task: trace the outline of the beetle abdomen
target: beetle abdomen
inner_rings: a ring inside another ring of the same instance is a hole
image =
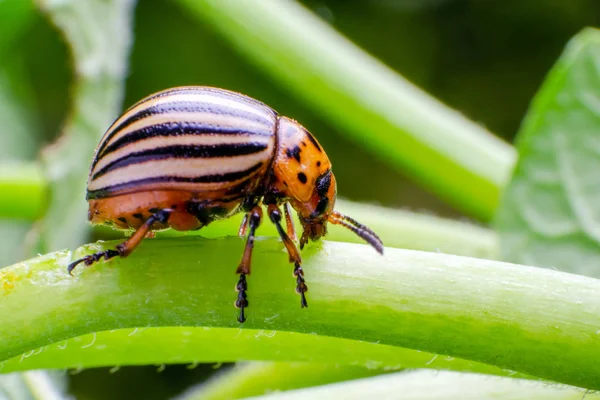
[[[249,97],[225,90],[205,87],[181,87],[160,92],[138,102],[117,119],[105,134],[96,151],[88,182],[87,199],[96,199],[145,190],[185,190],[198,193],[226,189],[233,186],[244,187],[244,182],[254,187],[269,167],[275,151],[275,130],[277,115],[271,108]]]

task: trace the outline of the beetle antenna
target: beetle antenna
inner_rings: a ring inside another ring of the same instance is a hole
[[[328,219],[330,223],[340,225],[350,230],[370,244],[374,249],[382,255],[384,246],[381,240],[376,233],[366,226],[360,223],[352,218],[342,214],[336,211],[334,211],[329,217]]]

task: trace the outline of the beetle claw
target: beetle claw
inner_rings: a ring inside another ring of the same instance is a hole
[[[305,294],[308,290],[308,288],[305,282],[303,270],[299,263],[296,262],[293,274],[296,278],[297,285],[296,287],[296,291],[301,297],[301,308],[306,308],[308,306]]]
[[[244,310],[249,304],[246,291],[248,287],[247,286],[246,275],[243,273],[241,273],[238,283],[236,285],[236,291],[238,291],[238,296],[234,304],[236,308],[240,308],[240,312],[237,321],[243,324],[246,320]]]
[[[74,276],[72,272],[76,266],[82,263],[86,266],[90,266],[94,263],[98,261],[102,258],[108,260],[116,256],[120,255],[120,251],[110,249],[104,251],[85,256],[71,263],[67,268],[67,272],[72,276]]]

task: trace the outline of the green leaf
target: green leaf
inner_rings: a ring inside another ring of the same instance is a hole
[[[353,400],[369,398],[374,399],[391,399],[398,398],[420,400],[445,400],[449,399],[482,400],[582,400],[600,399],[600,394],[587,392],[580,389],[568,386],[551,385],[519,379],[497,378],[492,378],[476,374],[464,374],[452,372],[435,372],[424,370],[420,371],[410,371],[334,384],[313,388],[274,393],[251,398],[257,400],[293,400],[297,399],[326,400],[334,398]]]
[[[40,226],[38,248],[44,251],[76,246],[86,240],[89,227],[83,217],[86,213],[85,189],[89,164],[98,141],[110,123],[116,116],[122,100],[127,61],[131,39],[132,14],[135,0],[46,0],[41,3],[43,9],[62,32],[72,51],[77,79],[73,87],[73,106],[61,139],[42,154],[43,166],[49,183],[51,194],[47,212]]]
[[[295,1],[274,0],[254,2],[247,1],[177,0],[190,15],[210,24],[246,56],[316,112],[341,129],[362,146],[397,168],[410,175],[467,214],[488,220],[496,210],[501,190],[508,179],[515,157],[513,148],[461,115],[445,106],[357,47]]]
[[[600,30],[586,29],[571,40],[564,52],[548,76],[530,108],[518,136],[519,160],[494,224],[501,235],[502,258],[510,261],[559,269],[592,276],[600,277],[600,142]]]
[[[237,311],[233,308],[235,276],[234,272],[245,242],[241,238],[209,239],[185,237],[146,240],[132,257],[77,270],[75,279],[64,271],[71,259],[82,256],[82,251],[54,253],[0,270],[0,309],[0,360],[17,357],[15,365],[40,357],[56,367],[65,367],[65,357],[84,366],[95,359],[82,356],[86,350],[119,366],[138,360],[162,363],[206,359],[222,361],[258,358],[265,360],[298,361],[353,360],[353,350],[369,343],[427,352],[420,366],[454,357],[492,365],[501,368],[591,389],[600,389],[600,342],[597,335],[600,324],[600,280],[556,271],[448,255],[386,248],[383,258],[366,245],[326,242],[307,248],[303,257],[310,297],[308,309],[300,309],[288,257],[278,240],[264,238],[256,243],[249,293],[249,319],[242,328],[235,320]],[[113,329],[128,329],[133,338],[148,331],[153,338],[134,351],[135,341],[109,349],[105,341]],[[397,361],[390,366],[403,367],[403,359],[384,349],[386,355],[369,357],[376,367],[381,359]],[[85,246],[85,253],[111,247],[117,243]],[[101,331],[76,345],[66,339]],[[468,369],[468,361],[458,361],[463,369]],[[150,330],[143,327],[182,327]],[[408,352],[410,358],[423,354]]]

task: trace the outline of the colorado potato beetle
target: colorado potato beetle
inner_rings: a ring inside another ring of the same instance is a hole
[[[255,233],[262,220],[262,205],[266,206],[268,217],[274,224],[294,266],[293,272],[302,308],[307,306],[305,294],[307,290],[299,252],[294,243],[296,236],[289,205],[296,210],[303,229],[299,242],[301,250],[309,240],[316,240],[326,235],[328,223],[340,225],[352,231],[383,254],[383,245],[378,236],[366,226],[334,210],[336,195],[336,181],[327,155],[314,136],[294,120],[277,114],[272,108],[250,97],[230,91],[211,87],[190,86],[172,88],[150,95],[132,106],[111,125],[102,138],[93,157],[87,185],[88,219],[93,224],[105,224],[117,229],[136,230],[131,237],[112,249],[85,256],[67,266],[70,274],[79,263],[90,265],[100,260],[128,256],[151,231],[169,228],[182,231],[199,229],[218,219],[227,218],[239,212],[245,213],[239,231],[240,236],[247,235],[246,245],[236,272],[239,276],[235,306],[240,309],[238,321],[243,323],[246,318],[244,311],[248,306],[246,277],[250,272]],[[286,229],[282,225],[282,213],[279,207],[283,207]]]

